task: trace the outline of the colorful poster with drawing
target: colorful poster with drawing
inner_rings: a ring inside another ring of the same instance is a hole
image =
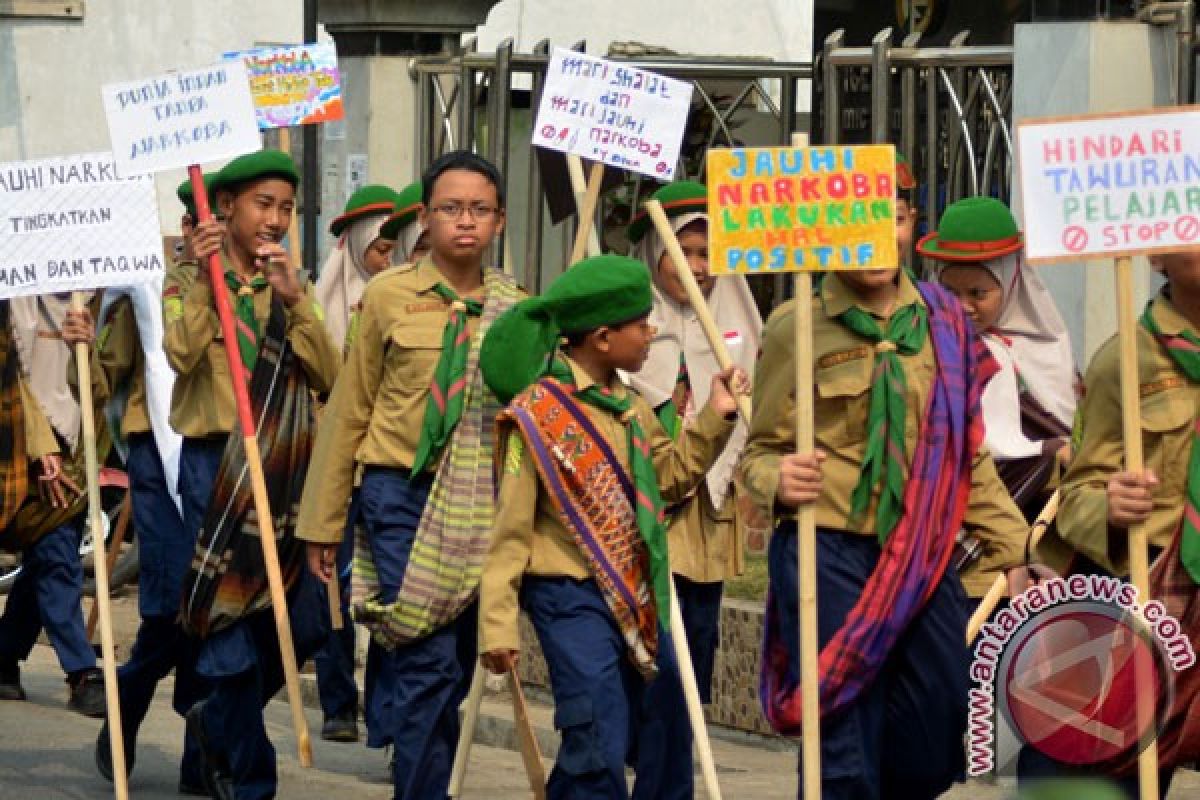
[[[224,53],[224,59],[241,60],[246,66],[260,130],[342,120],[344,116],[336,49],[332,42],[291,46],[258,48],[248,51]]]

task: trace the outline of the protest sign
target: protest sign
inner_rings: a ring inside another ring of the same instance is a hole
[[[899,264],[894,215],[895,187],[895,155],[890,144],[854,147],[764,148],[710,149],[707,154],[708,200],[710,215],[710,268],[713,274],[847,270],[895,267]]]
[[[532,144],[647,175],[661,181],[673,180],[691,99],[692,85],[629,66],[569,50],[555,48],[547,70],[545,86],[533,134]]]
[[[153,180],[146,175],[119,179],[112,153],[94,153],[39,160],[0,164],[0,298],[146,283],[163,279],[164,259]]]
[[[249,51],[224,53],[225,60],[240,60],[246,67],[259,128],[264,130],[345,119],[335,44],[329,43],[257,48]]]
[[[1027,258],[1034,263],[1200,249],[1200,107],[1187,107],[1110,115],[1025,120],[1017,129],[1018,160]]]
[[[194,70],[174,72],[141,80],[104,85],[102,93],[117,170],[121,176],[142,174],[216,161],[260,149],[261,141],[244,65],[238,61],[230,61]]]

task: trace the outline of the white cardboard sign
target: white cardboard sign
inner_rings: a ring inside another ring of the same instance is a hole
[[[102,91],[114,157],[121,175],[144,174],[222,160],[260,149],[262,145],[245,66],[241,61],[228,61],[198,69],[174,72],[135,81],[104,85]]]
[[[545,87],[533,132],[533,144],[646,175],[664,182],[673,180],[692,95],[691,84],[619,63],[556,47],[553,52],[546,76]]]
[[[129,285],[161,280],[164,273],[164,257],[153,178],[143,175],[120,179],[112,153],[92,153],[39,160],[0,164],[0,298]]]
[[[1029,261],[1040,263],[1200,249],[1200,106],[1129,113],[1022,121],[1016,129],[1026,252]]]

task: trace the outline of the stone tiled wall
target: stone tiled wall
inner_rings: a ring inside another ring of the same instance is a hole
[[[764,614],[760,605],[727,598],[723,603],[720,625],[720,642],[714,670],[713,703],[706,709],[709,722],[757,734],[772,734],[760,710],[757,687]],[[526,684],[549,687],[547,668],[532,627],[522,613],[520,634],[523,648],[520,664],[521,679]]]

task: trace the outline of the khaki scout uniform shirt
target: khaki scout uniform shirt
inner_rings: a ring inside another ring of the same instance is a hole
[[[22,378],[18,378],[22,414],[25,437],[26,454],[28,459],[35,460],[47,455],[58,454],[60,449],[54,430]],[[36,492],[36,487],[30,486],[31,492]]]
[[[672,572],[693,582],[706,583],[719,582],[742,573],[744,569],[744,526],[737,511],[736,490],[731,489],[726,496],[721,509],[715,509],[706,485],[702,482],[690,498],[672,512],[668,534]]]
[[[869,312],[885,327],[887,319],[858,302],[856,294],[834,273],[829,273],[813,300],[814,406],[815,444],[829,456],[823,465],[823,491],[814,508],[818,527],[874,536],[879,486],[874,487],[869,506],[857,528],[850,527],[851,495],[858,481],[866,447],[869,399],[875,358],[875,344],[856,334],[836,319],[855,304]],[[766,508],[775,508],[781,457],[795,451],[794,299],[773,312],[765,327],[763,352],[755,372],[753,419],[741,467],[744,483],[754,500]],[[970,496],[962,525],[983,540],[984,552],[978,568],[986,572],[1023,563],[1027,525],[999,479],[991,456],[982,447],[973,461]],[[899,356],[906,381],[905,453],[912,460],[937,367],[932,342],[927,339],[918,354]],[[900,271],[896,307],[925,302],[907,275]],[[985,574],[963,581],[968,594],[979,597],[989,588],[992,576]]]
[[[324,411],[312,459],[311,479],[305,485],[296,536],[312,542],[337,543],[343,537],[346,511],[353,485],[356,464],[410,470],[419,441],[427,399],[441,352],[443,335],[451,306],[432,289],[444,278],[428,256],[415,265],[388,269],[373,277],[365,288],[356,335],[335,388]],[[467,328],[472,338],[478,329],[480,319],[468,316]],[[477,298],[482,300],[484,290],[481,286]]]
[[[503,449],[503,472],[500,482],[492,542],[481,581],[480,596],[481,653],[499,649],[518,650],[518,594],[523,574],[566,577],[581,580],[592,577],[587,562],[576,543],[573,533],[563,524],[548,493],[542,490],[534,459],[519,433],[514,432],[506,442],[498,443]],[[653,462],[664,502],[678,502],[699,484],[733,431],[734,424],[706,406],[676,442],[667,435],[648,403],[614,377],[608,387],[618,398],[632,394],[632,408],[650,439]],[[618,417],[582,402],[584,411],[611,445],[622,469],[629,469],[626,425]],[[568,358],[577,389],[583,390],[595,383],[578,364]]]
[[[170,419],[172,427],[184,437],[201,437],[231,433],[236,420],[236,410],[225,347],[209,279],[198,280],[198,266],[192,263],[181,263],[167,272],[164,291],[164,348],[168,361],[177,374],[173,392]],[[322,313],[310,283],[304,286],[305,297],[284,312],[288,339],[307,376],[311,389],[318,393],[328,392],[333,386],[341,359],[324,326]],[[272,292],[269,286],[254,293],[255,313],[261,333],[265,331],[270,312]],[[232,268],[222,253],[222,269]]]
[[[98,406],[108,401],[116,389],[127,382],[128,388],[127,398],[121,421],[120,433],[124,436],[149,432],[151,428],[147,408],[145,377],[145,360],[132,303],[128,297],[122,297],[114,302],[97,335],[90,367],[94,403]],[[72,365],[67,379],[73,387],[77,386],[78,379],[72,350]]]
[[[1126,531],[1108,527],[1107,481],[1125,468],[1120,391],[1119,343],[1114,336],[1095,355],[1085,378],[1086,392],[1082,405],[1082,442],[1063,480],[1061,504],[1057,518],[1057,536],[1047,535],[1039,546],[1039,553],[1051,567],[1065,568],[1073,549],[1116,575],[1127,575],[1129,571]],[[1166,351],[1144,327],[1137,326],[1138,371],[1145,468],[1153,471],[1161,483],[1153,494],[1153,510],[1144,527],[1150,546],[1165,548],[1175,536],[1182,519],[1195,420],[1200,404],[1200,388],[1179,371]],[[1165,296],[1160,296],[1153,300],[1151,313],[1164,334],[1198,333]]]

